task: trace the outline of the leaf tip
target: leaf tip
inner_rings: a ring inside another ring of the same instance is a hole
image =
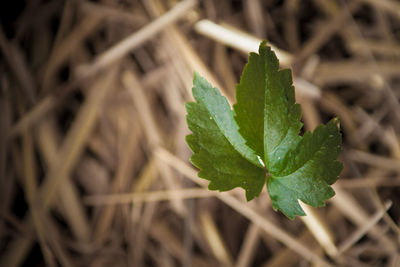
[[[263,48],[267,48],[267,42],[268,41],[264,40],[260,43],[259,47],[259,51]]]
[[[340,117],[336,117],[332,119],[332,123],[336,125],[336,127],[340,129],[340,124],[341,122]]]
[[[248,202],[254,199],[256,197],[250,194],[246,191],[245,197],[246,195],[246,201]]]

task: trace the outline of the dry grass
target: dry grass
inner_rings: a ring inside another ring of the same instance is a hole
[[[162,0],[86,1],[48,1],[34,0],[15,7],[12,12],[2,11],[0,34],[1,61],[0,124],[0,266],[326,266],[400,266],[400,103],[400,4],[393,0],[308,0],[262,1]],[[325,208],[315,209],[302,205],[309,215],[292,221],[273,211],[265,189],[258,199],[246,203],[242,189],[224,193],[208,191],[206,181],[199,178],[188,160],[191,154],[183,138],[189,133],[186,124],[184,103],[191,100],[191,83],[194,70],[199,72],[220,89],[234,103],[234,89],[249,52],[255,51],[261,39],[266,39],[274,48],[283,65],[293,70],[298,102],[302,105],[305,129],[310,130],[334,116],[341,116],[343,136],[342,160],[345,167],[335,187],[336,195]]]

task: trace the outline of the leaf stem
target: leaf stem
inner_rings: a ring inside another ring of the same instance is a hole
[[[266,179],[265,177],[266,184],[268,181],[269,177],[271,177],[271,176],[267,169],[265,167],[266,175]]]

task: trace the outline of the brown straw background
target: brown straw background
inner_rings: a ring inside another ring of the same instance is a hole
[[[1,5],[0,56],[0,266],[241,266],[400,266],[400,16],[400,2],[393,0],[235,0],[163,0],[101,0],[97,1],[59,0],[20,1]],[[260,41],[265,39],[274,47],[282,66],[293,69],[297,101],[302,105],[304,130],[310,130],[336,116],[341,118],[344,170],[335,186],[336,196],[328,201],[326,207],[316,209],[303,205],[308,215],[291,221],[272,209],[265,187],[259,198],[246,203],[242,188],[223,193],[207,190],[207,181],[197,177],[197,170],[189,163],[190,151],[184,139],[189,132],[186,124],[184,103],[192,100],[191,91],[193,72],[198,71],[234,103],[234,90],[250,51],[255,51]]]

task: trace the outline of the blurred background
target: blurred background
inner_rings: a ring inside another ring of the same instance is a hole
[[[83,0],[1,1],[0,15],[0,266],[342,266],[400,266],[399,240],[400,234],[400,2],[396,0],[198,0]],[[250,51],[256,51],[260,42],[265,39],[274,47],[282,67],[292,68],[297,100],[302,106],[304,130],[310,130],[336,116],[340,116],[344,150],[339,160],[345,164],[340,178],[334,186],[337,195],[328,201],[326,207],[315,209],[303,205],[308,216],[298,217],[292,221],[273,209],[265,187],[259,198],[246,203],[242,188],[223,193],[206,190],[208,182],[197,177],[197,170],[189,163],[190,151],[184,139],[189,132],[186,124],[184,103],[192,100],[191,91],[193,72],[198,71],[234,103],[234,90]]]

